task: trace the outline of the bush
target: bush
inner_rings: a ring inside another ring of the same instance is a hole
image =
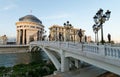
[[[43,77],[41,76],[52,74],[55,69],[54,65],[52,64],[45,64],[45,62],[37,63],[39,62],[32,62],[28,64],[19,64],[12,67],[3,67],[5,66],[1,67],[0,68],[0,77],[1,77],[6,74],[7,75],[9,75],[6,77]]]

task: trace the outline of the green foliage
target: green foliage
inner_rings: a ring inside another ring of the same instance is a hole
[[[5,66],[1,67],[0,68],[0,77],[43,77],[41,76],[52,74],[54,70],[55,71],[56,70],[54,66],[51,62],[46,60],[47,61],[44,61],[42,56],[42,52],[38,51],[39,52],[33,52],[32,54],[32,58],[33,60],[31,61],[34,61],[28,64],[19,64],[15,65],[12,67],[3,67]]]
[[[7,76],[12,77],[43,77],[41,76],[52,74],[55,69],[55,68],[53,64],[47,64],[44,62],[40,63],[36,62],[32,62],[28,64],[19,64],[14,66],[10,68],[11,67],[0,67],[0,77],[3,77],[4,74],[4,77],[9,77]]]

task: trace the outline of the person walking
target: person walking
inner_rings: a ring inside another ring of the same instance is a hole
[[[85,34],[85,42],[87,42],[87,36]]]
[[[59,33],[59,41],[63,40],[62,39],[62,35],[63,34]]]
[[[79,39],[80,37],[80,42],[81,42],[83,34],[82,33],[82,29],[80,29],[78,33]]]

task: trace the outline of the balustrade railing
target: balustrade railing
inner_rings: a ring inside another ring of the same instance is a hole
[[[61,48],[70,48],[71,50],[71,48],[76,50],[77,49],[83,52],[87,53],[91,53],[97,55],[98,55],[109,58],[112,59],[110,58],[115,59],[119,59],[120,61],[120,47],[114,47],[107,45],[109,46],[105,45],[101,45],[89,44],[76,43],[70,42],[61,42],[57,41],[59,42],[53,41],[42,41],[38,42],[35,43],[39,43],[41,45],[49,46]]]
[[[99,54],[99,46],[97,45],[85,44],[83,46],[83,51],[87,52],[96,53],[94,54]]]
[[[114,47],[106,46],[105,49],[105,56],[109,57],[116,58],[120,59],[120,47]]]

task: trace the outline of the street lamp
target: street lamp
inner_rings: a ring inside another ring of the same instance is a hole
[[[97,26],[95,23],[92,28],[93,28],[93,32],[95,33],[95,42],[98,43],[98,32],[100,28],[100,26]]]
[[[95,16],[93,17],[94,21],[97,26],[100,26],[101,30],[101,43],[104,44],[103,31],[103,23],[105,23],[105,21],[108,21],[110,17],[111,11],[107,10],[104,15],[103,13],[103,9],[99,9]]]
[[[72,27],[73,29],[73,27],[69,22],[68,20],[67,22],[63,24],[66,30],[67,34],[65,35],[68,35],[64,37],[68,38],[64,40],[68,41],[70,40],[70,31]]]
[[[43,41],[41,40],[45,39],[46,35],[43,35],[47,32],[43,29],[41,29],[40,32],[40,40]]]

